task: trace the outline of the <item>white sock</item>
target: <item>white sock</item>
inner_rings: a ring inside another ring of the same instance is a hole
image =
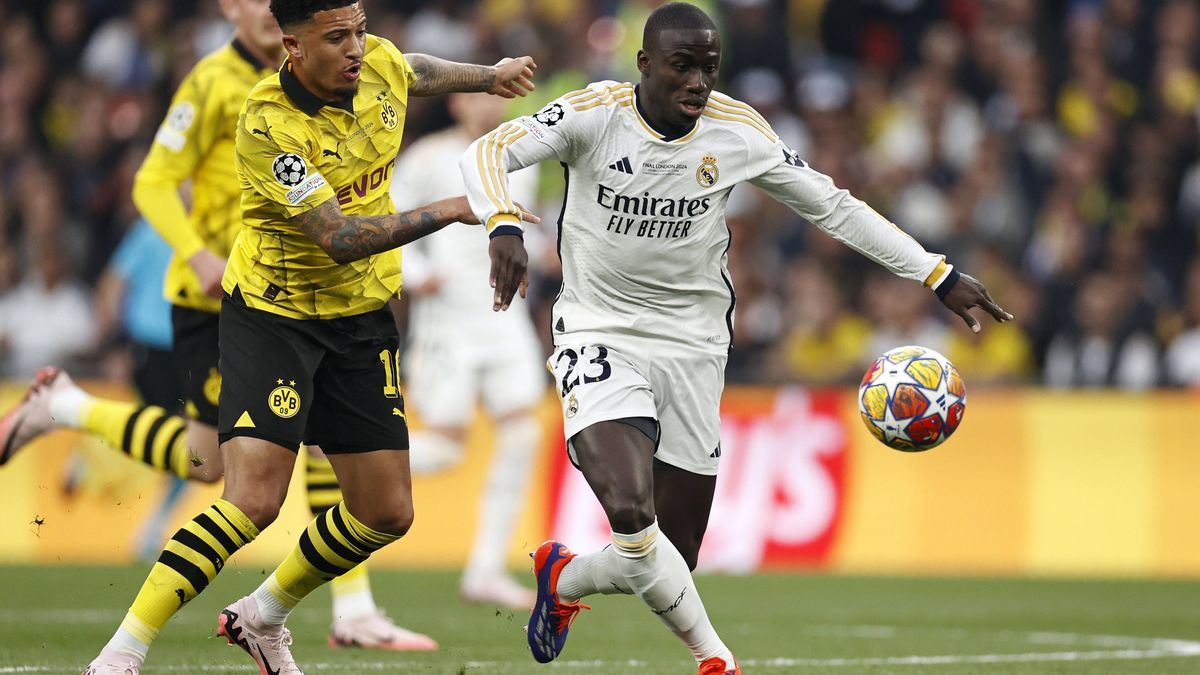
[[[332,598],[332,607],[334,622],[352,620],[378,611],[363,563],[344,574],[336,578],[330,583]]]
[[[344,621],[375,613],[378,609],[370,589],[337,596],[333,597],[333,613],[335,621]]]
[[[561,571],[556,589],[559,597],[563,602],[572,602],[593,594],[634,594],[620,569],[619,558],[610,544],[600,551],[584,555],[578,555],[566,564]]]
[[[541,427],[532,415],[506,419],[498,423],[496,434],[496,450],[483,487],[478,509],[478,523],[470,556],[464,574],[464,582],[491,579],[506,573],[507,553],[523,503],[537,448],[541,438]]]
[[[455,440],[443,434],[427,430],[410,431],[410,447],[409,451],[410,469],[413,474],[426,474],[440,472],[451,468],[462,460],[462,444]]]
[[[274,572],[252,594],[256,602],[261,620],[265,625],[283,625],[293,608],[286,605],[277,599],[269,589],[268,584],[274,577]]]
[[[660,536],[657,521],[643,531],[633,534],[611,533],[618,564],[630,587],[692,652],[698,662],[713,657],[720,657],[730,664],[734,662],[732,654],[720,639],[708,618],[687,565],[673,544],[664,536]]]
[[[113,636],[107,644],[105,648],[135,657],[141,662],[144,661],[149,648],[148,644],[141,641],[123,627],[119,627]]]
[[[77,386],[68,386],[50,395],[48,407],[51,418],[56,425],[72,428],[80,428],[85,416],[93,401],[93,397]]]

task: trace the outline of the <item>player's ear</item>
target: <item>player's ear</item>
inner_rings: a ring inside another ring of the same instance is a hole
[[[288,33],[284,33],[282,37],[282,43],[289,57],[294,60],[300,60],[301,55],[301,51],[299,42],[295,35]]]
[[[650,58],[644,49],[639,49],[637,56],[637,68],[643,76],[649,75],[650,67]]]

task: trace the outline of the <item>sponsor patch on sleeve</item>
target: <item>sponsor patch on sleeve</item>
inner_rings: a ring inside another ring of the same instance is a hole
[[[314,172],[293,189],[286,194],[286,198],[289,203],[294,206],[300,204],[309,195],[327,184],[322,175]]]
[[[185,133],[191,126],[195,118],[195,109],[192,103],[188,101],[181,101],[173,106],[168,112],[166,118],[155,135],[155,141],[175,152],[180,152],[186,144],[186,137]]]

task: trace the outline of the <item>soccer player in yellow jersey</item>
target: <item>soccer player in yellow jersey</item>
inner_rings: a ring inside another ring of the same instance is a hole
[[[173,535],[115,635],[84,673],[138,673],[151,641],[173,613],[205,589],[231,555],[273,521],[284,498],[300,443],[319,445],[331,459],[344,500],[315,518],[300,536],[297,547],[254,593],[231,604],[218,616],[218,633],[246,651],[264,673],[300,673],[289,651],[290,633],[282,626],[289,612],[314,589],[363,563],[371,553],[405,534],[413,520],[406,420],[395,366],[399,336],[385,304],[400,288],[400,255],[393,249],[453,222],[476,222],[464,196],[393,216],[389,191],[392,169],[399,148],[408,97],[477,90],[511,98],[530,90],[533,62],[527,56],[491,67],[452,63],[421,55],[403,55],[388,41],[367,35],[363,6],[352,0],[272,0],[271,10],[282,29],[287,58],[281,70],[253,88],[238,120],[235,139],[236,163],[241,184],[243,228],[234,243],[223,278],[219,345],[222,386],[218,425],[226,476],[223,497]],[[524,255],[517,227],[493,230],[490,248],[519,263]],[[495,272],[497,287],[509,289],[524,265],[507,263]]]
[[[132,458],[181,477],[209,483],[221,479],[223,468],[216,430],[221,379],[218,368],[218,331],[222,276],[230,250],[242,226],[241,189],[234,164],[234,135],[240,112],[253,85],[274,72],[285,57],[279,27],[271,13],[269,0],[221,0],[221,7],[236,31],[231,43],[202,59],[182,82],[135,181],[133,196],[138,208],[175,251],[165,281],[164,295],[173,304],[174,354],[181,389],[186,395],[187,420],[158,407],[94,398],[75,385],[66,373],[44,368],[28,400],[10,414],[7,434],[0,441],[8,441],[5,459],[42,433],[60,425],[92,432]],[[333,622],[330,644],[399,650],[430,650],[438,646],[430,637],[399,628],[375,606],[364,565],[333,583]],[[314,445],[309,447],[306,459],[307,498],[314,514],[319,514],[342,501],[330,463]],[[191,182],[192,209],[188,213],[179,192],[184,182]]]

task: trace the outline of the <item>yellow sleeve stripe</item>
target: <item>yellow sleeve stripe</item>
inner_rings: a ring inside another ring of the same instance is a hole
[[[504,205],[498,197],[491,182],[491,177],[485,159],[484,149],[494,137],[511,130],[515,125],[508,122],[488,134],[477,144],[476,166],[480,169],[482,182],[486,193],[494,208],[498,211],[504,211]]]
[[[511,197],[503,171],[502,154],[506,146],[528,133],[523,129],[515,126],[514,130],[493,140],[494,149],[492,158],[493,164],[492,169],[499,195],[505,203],[508,212],[516,212],[516,207]]]
[[[714,95],[709,97],[710,103],[714,100],[726,108],[738,110],[747,114],[753,117],[764,126],[770,128],[770,125],[764,117],[751,106],[742,102],[723,95]]]
[[[739,113],[728,114],[712,104],[710,99],[709,106],[704,110],[703,116],[721,120],[740,123],[753,128],[760,132],[771,142],[775,142],[777,138],[769,129],[769,127],[764,127],[752,118],[746,115]]]
[[[574,106],[575,111],[580,112],[603,105],[610,106],[625,103],[632,103],[633,99],[632,93],[625,95],[621,95],[614,97],[607,97],[603,99],[593,101],[585,104]]]
[[[609,86],[601,91],[589,90],[590,96],[583,96],[567,101],[578,111],[586,110],[601,104],[610,104],[626,96],[632,97],[634,91],[632,86],[628,84]]]
[[[501,168],[501,158],[505,147],[512,142],[524,136],[527,132],[517,125],[508,123],[487,136],[485,142],[481,144],[480,154],[484,175],[484,182],[488,189],[490,197],[499,212],[515,213],[516,209],[510,198]],[[486,154],[482,154],[484,145],[488,146]]]

